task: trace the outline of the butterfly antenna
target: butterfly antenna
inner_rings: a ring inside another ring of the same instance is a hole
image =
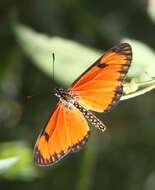
[[[52,58],[53,62],[52,60],[53,67],[52,72],[52,78],[54,81],[54,67],[55,59],[55,55],[56,54],[52,53]],[[39,96],[37,95],[42,95],[42,93],[35,93],[37,94],[29,95],[26,96],[27,100],[29,100],[33,98],[34,97]],[[51,96],[51,93],[50,94]]]
[[[53,77],[52,77],[54,81],[54,68],[55,59],[55,55],[56,54],[52,53],[53,63],[53,71],[52,75]]]

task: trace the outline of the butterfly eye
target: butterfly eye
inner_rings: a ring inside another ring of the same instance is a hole
[[[57,88],[55,89],[54,90],[54,95],[58,97],[60,97],[60,94]]]
[[[62,97],[65,92],[64,93],[64,89],[60,88],[56,88],[54,91],[54,95],[58,97],[58,98]]]

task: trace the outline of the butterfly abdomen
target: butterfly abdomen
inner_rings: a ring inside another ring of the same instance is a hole
[[[84,116],[90,123],[103,132],[106,130],[106,126],[103,124],[101,120],[100,120],[93,114],[89,111],[83,107],[77,102],[75,102],[74,105],[81,113],[82,111],[82,113]]]

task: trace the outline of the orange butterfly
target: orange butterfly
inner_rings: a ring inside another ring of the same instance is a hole
[[[104,124],[95,116],[88,110],[99,112],[103,112],[108,111],[119,102],[121,96],[123,91],[123,83],[125,79],[129,67],[131,63],[132,55],[132,51],[131,46],[127,43],[120,43],[104,53],[102,56],[75,81],[67,91],[61,88],[55,89],[55,95],[59,98],[59,102],[58,102],[45,127],[39,137],[36,143],[34,152],[35,154],[35,161],[37,164],[42,166],[47,165],[51,165],[57,162],[70,152],[74,152],[79,150],[87,141],[90,134],[90,130],[88,125],[86,119],[103,132],[106,128]]]

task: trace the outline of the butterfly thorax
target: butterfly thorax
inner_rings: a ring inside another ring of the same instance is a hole
[[[57,96],[62,104],[66,107],[71,109],[75,108],[74,104],[75,104],[76,101],[77,103],[77,99],[78,99],[76,95],[71,92],[70,90],[66,90],[62,88],[56,88],[55,91],[55,96]]]

